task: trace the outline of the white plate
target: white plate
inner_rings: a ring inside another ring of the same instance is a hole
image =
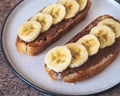
[[[40,55],[36,56],[29,56],[22,54],[21,54],[16,50],[15,43],[18,28],[26,21],[32,16],[37,13],[37,12],[48,4],[57,2],[57,0],[25,0],[16,7],[14,9],[9,15],[4,25],[2,35],[2,43],[4,52],[10,66],[19,78],[33,87],[38,89],[38,90],[52,94],[55,93],[59,94],[72,95],[81,95],[92,94],[100,92],[108,89],[120,83],[120,75],[118,75],[120,72],[120,54],[118,57],[111,65],[98,75],[93,78],[77,83],[73,84],[74,83],[66,83],[59,81],[52,81],[49,77],[44,68],[44,58],[47,51],[51,48],[57,45],[62,45],[79,32],[87,25],[93,20],[97,17],[104,14],[108,14],[113,16],[118,19],[120,19],[120,5],[114,1],[112,0],[93,0],[93,4],[91,9],[86,19],[81,23],[77,26],[55,43],[49,47],[43,52]]]

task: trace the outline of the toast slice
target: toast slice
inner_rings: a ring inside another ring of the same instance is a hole
[[[17,36],[16,41],[16,46],[17,50],[21,53],[27,54],[33,56],[33,55],[37,55],[44,50],[50,45],[59,39],[65,34],[71,30],[69,29],[71,29],[79,23],[85,19],[90,9],[92,4],[91,0],[88,0],[88,2],[85,8],[83,9],[85,10],[80,11],[75,17],[68,19],[64,20],[61,22],[55,25],[54,25],[49,29],[45,32],[40,34],[34,41],[28,43],[22,40]]]
[[[62,72],[57,73],[57,72],[54,71],[47,67],[46,63],[45,66],[45,68],[50,77],[54,80],[64,80],[62,81],[71,83],[81,81],[92,77],[96,75],[102,71],[114,61],[119,54],[120,50],[120,36],[119,39],[118,37],[113,45],[99,50],[98,53],[92,56],[90,56],[86,63],[79,67],[73,68],[68,68]],[[70,43],[75,42],[80,38],[85,35],[89,33],[91,29],[95,26],[101,21],[104,19],[109,18],[111,18],[119,22],[119,21],[112,17],[113,16],[106,15],[102,15],[104,16],[101,16],[97,18],[92,22],[84,29],[75,36],[69,41],[66,43]]]

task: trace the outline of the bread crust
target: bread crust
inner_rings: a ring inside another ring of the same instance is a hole
[[[89,11],[92,4],[91,0],[88,0],[88,2],[84,10],[80,12],[74,17],[70,19],[63,20],[63,21],[55,25],[54,25],[49,29],[45,32],[40,34],[37,39],[36,39],[33,41],[28,43],[22,40],[17,36],[16,41],[16,46],[17,50],[21,53],[27,54],[33,56],[33,55],[37,55],[44,50],[50,45],[52,44],[59,39],[65,34],[71,30],[72,28],[85,19]]]
[[[68,68],[64,71],[60,73],[56,73],[56,72],[50,69],[46,66],[46,65],[45,63],[45,68],[50,77],[54,80],[58,80],[60,79],[64,81],[65,82],[73,83],[76,82],[85,80],[94,76],[100,73],[101,72],[115,60],[119,54],[120,50],[120,36],[119,39],[118,37],[113,45],[99,50],[97,54],[94,55],[89,57],[86,63],[79,67],[75,68]],[[104,19],[109,18],[111,18],[119,22],[119,21],[112,17],[113,16],[106,15],[102,15],[104,16],[101,16],[97,18],[92,22],[84,29],[75,36],[69,41],[66,43],[70,43],[75,42],[80,38],[85,35],[89,33],[91,29],[95,26],[101,21]]]

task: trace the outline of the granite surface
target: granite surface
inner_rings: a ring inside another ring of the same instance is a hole
[[[6,60],[4,58],[3,53],[2,55],[1,44],[0,46],[0,96],[50,96],[41,92],[39,92],[36,90],[32,88],[23,82],[18,78],[17,78],[8,66],[7,67]],[[20,0],[0,0],[0,36],[1,34],[2,25],[4,21],[4,20],[8,13]],[[120,85],[117,86],[103,93],[97,94],[97,96],[120,96]],[[1,40],[0,42],[1,43]]]

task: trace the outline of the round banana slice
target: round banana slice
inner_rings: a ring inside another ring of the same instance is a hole
[[[30,20],[34,20],[40,23],[41,25],[41,32],[44,32],[50,28],[52,24],[52,16],[51,15],[46,13],[41,13],[41,12],[37,14],[30,19]]]
[[[120,23],[114,20],[114,19],[109,18],[107,19],[102,20],[99,24],[98,22],[98,25],[105,25],[111,28],[115,34],[116,39],[118,37],[120,37]]]
[[[91,56],[97,53],[99,49],[100,45],[99,41],[96,36],[89,34],[87,35],[86,35],[79,39],[77,42],[78,43],[82,44],[84,47],[85,45],[85,47],[87,50],[89,56]]]
[[[61,72],[65,70],[69,65],[71,61],[71,57],[72,58],[70,50],[65,46],[58,46],[56,47],[55,47],[49,51],[48,52],[45,57],[45,62],[48,67],[53,70],[57,72]]]
[[[53,24],[56,24],[63,20],[66,14],[66,12],[65,7],[61,4],[51,4],[47,6],[42,10],[43,13],[47,13],[51,15],[53,18]]]
[[[103,25],[99,25],[99,26],[92,28],[91,32],[89,33],[95,35],[98,39],[100,43],[100,48],[104,48],[108,46],[111,46],[115,41],[115,35],[112,29],[108,27]]]
[[[88,0],[75,0],[78,2],[79,6],[79,11],[81,11],[86,7]]]
[[[36,21],[30,21],[26,22],[20,27],[18,31],[18,35],[20,38],[21,39],[26,42],[30,42],[36,39],[40,33],[41,31],[41,24]]]
[[[88,53],[86,49],[83,45],[76,43],[70,43],[66,45],[69,49],[71,52],[72,56],[72,60],[70,66],[69,64],[70,68],[78,67],[85,63],[87,61],[88,57]]]
[[[78,13],[79,9],[79,3],[78,5],[77,1],[73,0],[59,0],[58,3],[63,4],[65,6],[66,10],[66,14],[65,19],[68,19],[73,17]]]

